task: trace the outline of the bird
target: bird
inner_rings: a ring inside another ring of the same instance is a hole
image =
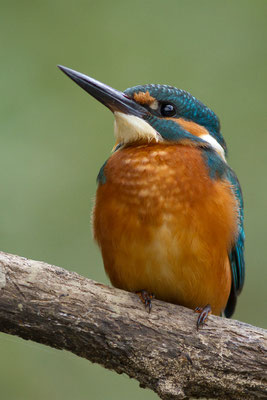
[[[188,92],[172,86],[155,84],[138,85],[121,92],[88,76],[59,64],[61,70],[78,85],[113,112],[115,119],[114,125],[115,143],[111,155],[101,168],[97,177],[98,185],[93,212],[93,225],[94,237],[100,248],[105,270],[113,286],[131,292],[137,293],[150,312],[154,298],[186,307],[198,312],[197,329],[205,323],[210,313],[230,318],[234,312],[238,296],[243,288],[245,273],[244,248],[244,210],[241,186],[235,173],[226,162],[227,146],[221,131],[219,118],[212,110]]]

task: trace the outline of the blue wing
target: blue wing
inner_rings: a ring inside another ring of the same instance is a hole
[[[241,291],[243,287],[245,274],[244,247],[245,236],[243,223],[244,221],[243,200],[242,191],[238,179],[233,170],[229,168],[227,172],[227,177],[233,187],[234,192],[239,205],[239,221],[238,234],[235,242],[229,254],[229,258],[231,266],[232,274],[232,285],[230,294],[226,308],[224,313],[227,318],[231,317],[234,311],[236,303],[237,296]]]

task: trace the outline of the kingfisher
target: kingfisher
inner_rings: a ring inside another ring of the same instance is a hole
[[[221,132],[219,119],[213,111],[186,91],[168,85],[148,84],[135,86],[121,92],[88,76],[63,66],[57,66],[72,80],[113,112],[115,119],[114,129],[116,142],[111,155],[101,168],[97,178],[98,185],[93,213],[93,223],[94,237],[100,248],[106,273],[115,287],[137,293],[150,311],[153,298],[184,306],[199,312],[197,328],[204,323],[210,313],[231,317],[235,309],[237,298],[243,288],[245,268],[244,255],[243,200],[241,188],[237,176],[226,162],[227,148]]]

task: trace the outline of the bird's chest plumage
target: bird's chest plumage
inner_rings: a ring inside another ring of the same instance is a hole
[[[229,184],[225,181],[211,179],[199,148],[179,145],[149,144],[120,149],[111,156],[105,167],[105,183],[98,186],[94,214],[94,233],[102,252],[105,268],[113,284],[118,287],[132,291],[144,289],[155,293],[157,298],[191,307],[199,306],[214,302],[212,306],[214,313],[220,313],[225,306],[229,295],[231,280],[228,251],[235,236],[237,227],[237,216],[236,203]]]

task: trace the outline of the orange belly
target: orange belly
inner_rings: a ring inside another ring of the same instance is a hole
[[[114,153],[107,162],[105,169],[106,183],[100,184],[97,191],[93,222],[95,238],[101,248],[105,269],[113,285],[119,288],[131,291],[144,289],[155,294],[156,298],[193,308],[210,304],[214,313],[219,314],[224,310],[229,296],[231,284],[231,272],[228,256],[228,252],[235,237],[237,228],[237,205],[228,181],[211,180],[199,149],[181,145],[149,144],[124,148]]]

